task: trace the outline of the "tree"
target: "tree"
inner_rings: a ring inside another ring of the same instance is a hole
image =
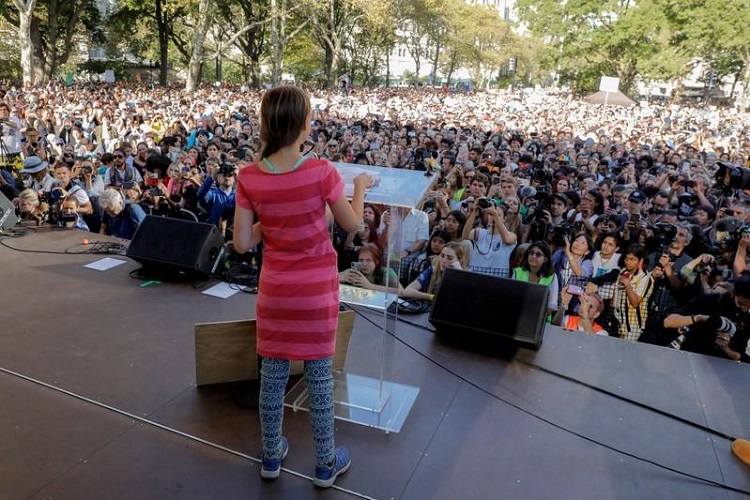
[[[312,0],[308,5],[308,12],[314,36],[324,51],[324,70],[327,87],[331,87],[339,76],[338,72],[345,44],[364,14],[361,3],[365,0]]]
[[[141,23],[147,23],[150,27],[149,34],[156,33],[159,67],[159,85],[166,85],[168,80],[169,58],[169,42],[175,26],[184,24],[184,18],[189,10],[189,0],[120,0],[117,11],[110,18],[110,26],[122,33],[132,32]],[[188,61],[191,53],[187,51],[185,59]],[[184,50],[184,47],[178,46],[178,48]]]
[[[203,64],[203,46],[212,18],[212,12],[213,0],[200,0],[199,2],[196,27],[192,53],[189,63],[188,74],[186,85],[186,91],[194,91],[200,79],[200,75]]]
[[[47,81],[54,78],[60,66],[68,62],[72,50],[75,46],[74,39],[77,35],[85,34],[86,38],[94,42],[101,42],[103,38],[99,26],[100,21],[98,8],[92,0],[84,0],[73,2],[62,0],[42,0],[35,12],[32,24],[32,40],[35,59],[35,81]]]
[[[677,56],[669,51],[675,34],[673,25],[666,16],[662,1],[636,2],[629,0],[573,0],[566,2],[555,0],[518,0],[517,5],[520,20],[527,25],[531,33],[540,37],[547,43],[548,49],[544,62],[547,68],[556,71],[560,83],[572,85],[577,92],[584,92],[596,89],[601,76],[614,76],[620,78],[620,88],[626,92],[632,89],[637,75],[642,71],[648,71],[653,77],[672,78],[686,72],[685,59],[673,60],[674,64],[662,64],[665,53]]]
[[[750,21],[750,0],[687,0],[679,3],[672,1],[666,2],[665,7],[668,17],[675,25],[680,36],[676,41],[677,49],[684,57],[698,59],[711,71],[716,72],[717,80],[732,75],[735,85],[739,79],[744,81],[741,100],[744,104],[750,82],[750,32],[748,28]]]
[[[13,3],[18,10],[19,14],[19,20],[18,24],[19,30],[19,41],[21,48],[21,60],[22,76],[24,85],[30,85],[34,83],[34,63],[31,36],[31,27],[32,17],[36,4],[36,0],[13,0]]]

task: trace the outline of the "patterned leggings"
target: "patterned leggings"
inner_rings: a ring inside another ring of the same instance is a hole
[[[304,362],[304,376],[309,395],[310,417],[316,456],[316,465],[323,466],[330,463],[334,456],[334,414],[333,391],[332,358],[318,359]],[[270,458],[279,458],[281,451],[280,439],[282,434],[283,410],[283,400],[290,370],[290,360],[263,357],[261,367],[261,380],[259,406],[263,449],[264,456]]]

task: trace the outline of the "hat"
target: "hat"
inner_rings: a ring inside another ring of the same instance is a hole
[[[646,196],[643,192],[639,190],[634,190],[629,196],[628,200],[632,202],[639,203],[645,203],[647,198],[646,197]]]
[[[202,135],[208,138],[210,135],[208,131],[204,129],[200,129],[202,130],[198,130],[196,134],[196,137]]]
[[[40,172],[44,170],[49,166],[48,162],[42,160],[37,156],[30,156],[23,160],[23,167],[20,173],[27,173],[32,174]]]
[[[561,193],[553,193],[550,197],[550,199],[558,198],[559,199],[565,204],[567,205],[569,199],[565,194]]]
[[[537,192],[536,188],[532,186],[524,186],[520,191],[521,198],[528,198],[536,196]]]

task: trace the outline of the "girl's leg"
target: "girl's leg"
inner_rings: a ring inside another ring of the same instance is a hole
[[[325,466],[333,462],[334,452],[334,412],[333,377],[332,370],[333,362],[332,357],[318,360],[309,360],[305,362],[304,374],[309,396],[310,417],[316,456],[316,465]]]
[[[267,458],[281,458],[281,442],[283,415],[283,400],[290,370],[290,360],[263,357],[261,365],[261,376],[259,406],[261,425],[263,456]]]

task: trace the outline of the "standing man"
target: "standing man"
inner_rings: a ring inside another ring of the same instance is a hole
[[[2,145],[0,145],[0,161],[7,161],[16,157],[21,153],[20,132],[22,125],[18,118],[11,116],[9,105],[5,102],[0,102],[0,128],[2,132]]]

